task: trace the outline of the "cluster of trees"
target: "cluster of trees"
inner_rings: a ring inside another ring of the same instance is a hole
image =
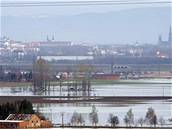
[[[19,71],[17,72],[9,72],[5,73],[4,71],[0,71],[0,81],[15,82],[19,82],[24,81],[28,82],[32,80],[32,72],[30,71],[31,72],[27,72],[23,73]]]
[[[85,123],[84,117],[83,117],[81,113],[74,112],[71,119],[71,124],[75,126],[82,125],[86,124]],[[99,121],[98,116],[98,112],[95,106],[92,107],[92,111],[89,115],[90,121],[94,127],[95,126],[97,125]]]
[[[158,124],[162,126],[164,125],[166,121],[165,120],[163,117],[161,117],[158,119],[154,109],[152,108],[148,108],[146,113],[145,118],[142,117],[136,120],[135,118],[134,120],[134,115],[132,109],[129,109],[128,111],[124,117],[123,121],[126,126],[127,127],[131,127],[138,126],[143,127],[143,125],[148,125],[152,127],[152,126],[156,127],[157,123]],[[74,112],[71,119],[71,124],[74,126],[78,126],[85,125],[85,121],[84,118],[81,113]],[[97,125],[99,122],[98,112],[95,106],[92,107],[92,111],[89,115],[90,121],[92,124],[92,126],[97,126]],[[111,113],[112,114],[109,114],[108,120],[107,122],[113,127],[115,127],[119,125],[120,123],[118,116],[115,115]]]
[[[125,126],[131,127],[135,125],[138,125],[139,124],[142,128],[143,124],[144,124],[156,127],[156,126],[158,123],[157,116],[153,108],[148,108],[146,114],[145,118],[142,118],[142,117],[135,121],[134,119],[134,115],[131,108],[126,114],[124,118],[124,123],[127,125]],[[161,117],[159,120],[159,122],[161,125],[165,124],[165,120]],[[162,120],[162,118],[164,122],[163,124],[161,120]]]
[[[24,100],[22,101],[17,101],[10,103],[8,102],[0,105],[0,120],[4,120],[5,119],[11,114],[33,114],[35,113],[33,109],[32,103],[30,101]]]
[[[34,90],[46,90],[48,85],[50,85],[50,69],[46,61],[40,57],[34,64],[33,69],[33,80]]]
[[[109,113],[109,117],[108,121],[111,125],[112,127],[116,127],[117,124],[118,126],[119,122],[118,116],[115,116],[115,115],[111,113],[110,115]]]
[[[81,113],[74,112],[71,119],[71,124],[74,126],[79,125],[83,125],[85,122],[83,117]]]
[[[44,61],[41,57],[40,59],[36,60],[33,66],[33,71],[22,72],[20,71],[11,71],[5,72],[2,67],[1,65],[0,68],[0,81],[17,82],[25,81],[28,82],[33,81],[34,85],[43,85],[48,82],[47,81],[49,78],[49,74],[50,70],[48,65],[45,60]]]

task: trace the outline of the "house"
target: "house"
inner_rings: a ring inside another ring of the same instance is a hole
[[[43,120],[38,117],[37,115],[33,114],[11,114],[5,119],[7,120],[1,120],[0,123],[0,129],[12,129],[10,128],[16,129],[20,128],[24,129],[29,128],[48,128],[52,127],[52,123],[51,122],[47,120]]]
[[[120,79],[120,75],[116,74],[106,74],[102,73],[104,74],[94,74],[92,75],[92,79],[99,80],[119,80]]]

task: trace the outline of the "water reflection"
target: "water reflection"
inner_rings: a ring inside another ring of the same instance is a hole
[[[158,84],[159,80],[158,80],[157,84],[116,84],[98,85],[92,85],[92,87],[90,93],[91,96],[113,96],[145,96],[143,95],[152,96],[171,96],[171,90],[172,84],[168,83],[172,80],[166,80],[166,84],[165,82],[161,83]],[[32,86],[21,86],[19,87],[1,87],[0,90],[0,95],[34,95],[33,89]],[[55,96],[62,95],[64,96],[71,95],[71,96],[76,95],[76,94],[75,92],[69,92],[67,86],[63,86],[61,90],[58,85],[56,86],[50,86],[50,90],[49,91],[37,92],[36,95],[50,95],[52,96],[57,95]],[[81,95],[84,93],[77,91],[77,95]]]
[[[48,104],[44,103],[40,104],[34,104],[34,109],[39,111],[45,115],[48,119],[52,120],[54,124],[60,124],[61,122],[61,113],[65,111],[64,118],[65,124],[66,124],[70,123],[70,119],[73,112],[76,111],[83,114],[86,124],[90,124],[89,120],[88,115],[91,111],[91,106],[94,105],[97,107],[98,111],[99,118],[99,122],[103,125],[107,124],[107,121],[109,113],[113,113],[118,116],[122,124],[125,113],[131,108],[132,108],[136,119],[140,117],[145,117],[146,110],[150,107],[154,108],[156,112],[158,117],[162,116],[166,119],[171,118],[172,116],[172,105],[170,101],[139,101],[130,103],[126,101],[124,102],[117,102],[113,101],[115,102],[105,102],[101,103],[97,102],[86,102],[68,103],[64,104],[60,103],[52,104]],[[96,85],[92,85],[92,88],[90,92],[90,95],[95,96],[100,96],[98,95],[105,96],[159,96],[172,96],[172,87],[171,80],[157,80],[157,84],[153,83],[147,84],[118,84]],[[18,87],[1,87],[0,90],[0,95],[34,95],[33,91],[31,86],[26,86],[20,87],[22,86]],[[60,87],[58,86],[51,86],[50,89],[49,93],[41,92],[37,94],[46,95],[48,94],[52,96],[54,95],[58,96],[59,94],[67,96],[68,94],[67,87],[62,87],[61,92],[62,90],[62,94],[60,92]],[[164,83],[159,83],[159,82],[163,82]],[[72,95],[72,91],[71,94],[69,95]],[[147,80],[150,81],[152,80]]]
[[[70,119],[72,115],[73,112],[76,111],[83,114],[86,124],[88,125],[90,124],[89,120],[88,115],[91,111],[91,106],[94,105],[96,106],[98,111],[99,117],[99,122],[103,125],[107,124],[107,121],[109,113],[113,113],[118,116],[121,122],[122,125],[124,116],[130,107],[131,109],[132,107],[135,117],[135,119],[137,119],[141,117],[145,117],[145,113],[146,113],[148,107],[150,107],[154,108],[156,112],[158,117],[162,116],[167,119],[171,117],[171,108],[169,103],[166,103],[162,101],[153,101],[148,103],[142,104],[130,105],[124,106],[116,106],[112,104],[111,105],[111,106],[104,104],[99,104],[91,103],[87,105],[83,104],[78,105],[72,104],[62,104],[64,105],[56,104],[47,104],[35,105],[35,107],[39,106],[39,110],[48,118],[54,122],[52,123],[59,124],[60,124],[61,120],[61,112],[65,112],[64,117],[65,122],[66,124],[70,123]]]

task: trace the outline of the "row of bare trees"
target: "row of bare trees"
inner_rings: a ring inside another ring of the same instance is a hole
[[[71,119],[71,123],[73,126],[84,125],[85,123],[85,121],[81,113],[74,112]],[[92,110],[90,114],[89,115],[90,121],[94,127],[95,126],[98,124],[99,120],[98,117],[99,119],[98,115],[98,111],[95,106],[92,106]]]
[[[139,126],[143,127],[143,125],[150,125],[152,128],[152,126],[156,127],[157,124],[160,124],[162,127],[165,123],[165,119],[162,117],[161,116],[158,120],[157,117],[157,116],[154,109],[151,107],[149,108],[148,108],[146,113],[145,118],[142,117],[137,120],[134,119],[134,115],[132,109],[129,109],[129,110],[126,114],[124,118],[124,123],[127,124],[125,125],[129,127],[141,125]]]
[[[36,60],[33,64],[33,74],[32,72],[33,80],[32,78],[33,82],[34,90],[37,91],[43,91],[48,89],[50,85],[50,81],[54,80],[53,75],[54,75],[54,71],[53,70],[50,66],[45,60],[40,57],[40,58]],[[78,67],[76,71],[74,72],[73,79],[75,83],[80,82],[82,83],[82,87],[83,91],[90,91],[90,76],[92,71],[93,73],[93,67],[90,65],[85,65],[81,64],[83,65],[78,65]],[[62,85],[63,78],[60,74],[59,83],[60,81],[60,89]],[[67,73],[71,72],[68,68]]]
[[[134,114],[132,110],[133,109],[129,109],[125,116],[124,117],[123,121],[126,126],[127,127],[131,127],[138,126],[142,127],[147,126],[156,127],[158,123],[158,125],[164,126],[166,122],[164,118],[163,117],[159,117],[159,119],[158,119],[154,109],[150,107],[149,109],[148,107],[145,117],[142,117],[138,119],[134,119]],[[71,120],[70,122],[72,126],[81,126],[85,125],[85,121],[83,115],[80,113],[74,112],[71,118]],[[92,126],[97,126],[97,125],[99,122],[98,111],[94,105],[92,108],[91,114],[90,112],[89,114],[89,118],[91,124],[92,122]],[[107,122],[113,127],[115,127],[119,125],[120,123],[118,116],[113,114],[114,113],[110,113]]]
[[[50,84],[50,68],[48,64],[47,64],[45,60],[40,57],[34,64],[33,67],[33,81],[34,91],[40,91],[47,90],[47,86],[51,85]]]

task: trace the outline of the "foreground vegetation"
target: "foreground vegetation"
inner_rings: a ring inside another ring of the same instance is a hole
[[[90,125],[86,125],[86,120],[82,113],[74,112],[72,116],[71,115],[70,123],[66,124],[63,118],[65,112],[62,113],[62,122],[60,126],[62,127],[77,128],[134,128],[138,129],[143,128],[150,129],[154,128],[153,129],[163,128],[165,127],[168,129],[166,126],[167,125],[167,121],[171,122],[172,120],[172,119],[167,120],[162,117],[158,117],[156,114],[155,110],[152,107],[148,108],[146,113],[144,117],[142,117],[135,119],[135,117],[132,109],[129,109],[126,113],[122,122],[118,117],[118,116],[113,113],[110,113],[108,118],[106,122],[109,124],[103,125],[99,122],[99,116],[98,111],[94,105],[92,107],[92,111],[88,114],[89,122],[90,120]],[[35,112],[33,109],[32,103],[26,100],[22,100],[24,101],[16,101],[12,103],[7,103],[9,102],[0,105],[0,120],[4,120],[5,119],[11,114],[35,114]],[[44,119],[47,119],[41,115],[41,113],[36,113],[36,114]]]
[[[0,120],[4,120],[5,119],[11,114],[33,114],[35,113],[33,109],[32,103],[26,100],[22,100],[24,101],[16,101],[12,103],[10,103],[8,102],[0,105]]]

